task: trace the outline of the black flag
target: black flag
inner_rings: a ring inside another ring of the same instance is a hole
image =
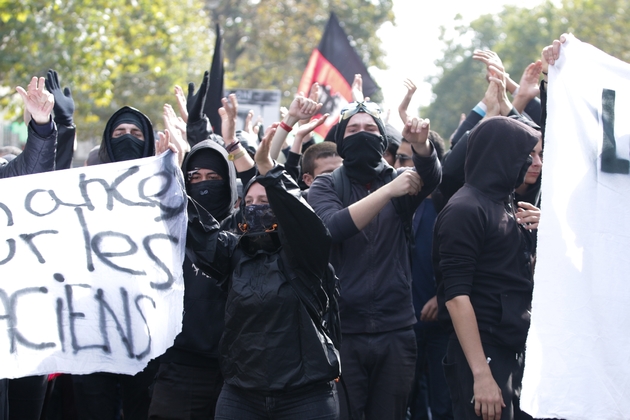
[[[224,70],[222,46],[222,38],[219,24],[216,24],[216,38],[214,51],[210,71],[209,82],[209,86],[204,107],[204,113],[209,118],[213,131],[217,134],[221,135],[221,119],[217,110],[222,106],[221,100],[224,95]]]

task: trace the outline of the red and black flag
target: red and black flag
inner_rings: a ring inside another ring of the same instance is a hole
[[[362,74],[363,90],[364,96],[371,96],[380,89],[370,76],[366,67],[357,53],[348,40],[348,36],[340,25],[335,13],[331,14],[318,48],[313,51],[300,82],[298,90],[304,92],[307,96],[313,83],[318,82],[321,87],[322,96],[320,100],[323,104],[321,114],[327,113],[331,115],[326,124],[315,131],[324,136],[329,128],[336,123],[336,118],[345,104],[352,101],[351,88],[355,74]]]
[[[216,24],[216,36],[214,52],[210,70],[209,81],[209,86],[204,106],[204,113],[209,118],[213,131],[217,134],[221,135],[221,119],[218,110],[222,105],[221,100],[224,94],[224,68],[222,46],[222,38],[219,24]]]

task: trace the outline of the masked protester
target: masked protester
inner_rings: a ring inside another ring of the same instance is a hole
[[[216,409],[216,419],[270,418],[334,419],[338,417],[338,401],[333,381],[340,373],[338,354],[318,329],[294,287],[291,273],[298,273],[300,280],[310,289],[318,289],[327,270],[331,240],[326,227],[301,197],[299,187],[280,165],[270,164],[263,169],[260,163],[262,153],[268,158],[269,145],[275,129],[269,129],[255,157],[261,174],[244,188],[240,237],[222,229],[219,222],[194,201],[189,204],[197,208],[190,212],[186,250],[194,264],[212,277],[228,295],[225,316],[225,330],[219,347],[221,368],[225,381]],[[276,403],[270,408],[265,402],[272,397]],[[327,303],[319,302],[322,309]]]
[[[173,345],[160,358],[160,366],[154,382],[149,419],[213,419],[217,400],[223,384],[223,377],[219,368],[219,342],[224,329],[224,316],[227,293],[217,285],[217,281],[200,270],[187,256],[183,268],[185,289],[184,294],[184,312],[181,333],[176,337]],[[202,208],[218,221],[229,221],[237,199],[236,171],[224,148],[214,141],[206,140],[195,145],[185,159],[183,165],[187,191],[192,204],[190,208]]]
[[[413,214],[424,198],[430,194],[440,181],[441,170],[434,148],[428,139],[429,121],[410,118],[401,134],[411,144],[413,168],[394,169],[382,158],[387,147],[386,132],[379,107],[371,102],[356,102],[348,105],[342,112],[334,136],[343,164],[330,175],[322,174],[313,181],[308,194],[308,201],[327,226],[333,238],[331,261],[341,282],[340,313],[343,342],[341,354],[345,387],[340,387],[340,398],[342,419],[350,412],[352,418],[401,420],[405,418],[415,369],[416,341],[412,326],[416,321],[411,292],[411,269],[408,248]]]
[[[150,401],[149,388],[157,371],[158,365],[157,360],[152,360],[144,370],[135,375],[131,375],[104,373],[95,373],[87,375],[73,375],[73,382],[79,419],[111,420],[119,414],[121,404],[125,420],[134,419],[143,420],[147,418]],[[142,158],[155,155],[155,139],[151,122],[143,113],[129,106],[124,106],[113,114],[107,123],[98,155],[91,158],[89,164],[101,164]]]
[[[155,139],[151,122],[148,117],[139,111],[129,106],[124,106],[113,114],[107,123],[98,154],[98,164],[113,162],[118,162],[152,156],[155,154]]]

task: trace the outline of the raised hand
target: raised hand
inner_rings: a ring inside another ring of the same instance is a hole
[[[415,84],[409,79],[404,79],[403,83],[407,89],[407,92],[401,103],[398,108],[399,115],[404,125],[407,123],[408,117],[407,111],[411,100],[417,88]]]
[[[430,120],[416,117],[411,117],[413,118],[408,118],[402,132],[402,137],[409,141],[413,146],[418,146],[427,141],[430,128]]]
[[[236,126],[237,120],[238,102],[235,94],[231,94],[226,98],[222,98],[222,107],[218,109],[222,122],[222,134],[226,147],[230,144],[235,141],[236,135]]]
[[[513,100],[513,105],[516,110],[521,113],[532,99],[538,96],[540,92],[539,83],[538,85],[542,69],[542,64],[541,60],[537,60],[536,62],[529,64],[526,68],[520,81],[520,85],[518,91]]]
[[[493,82],[498,85],[497,97],[500,108],[500,115],[507,116],[512,109],[512,105],[509,100],[507,96],[506,86],[507,74],[502,70],[492,65],[488,67],[489,74],[488,79],[489,83]]]
[[[546,76],[548,72],[548,66],[555,64],[556,60],[558,60],[560,56],[561,45],[566,42],[566,38],[567,34],[562,34],[559,39],[554,40],[552,44],[544,48],[541,53],[542,69],[542,73]]]
[[[308,98],[309,99],[315,103],[319,103],[320,92],[320,88],[318,83],[316,81],[311,87]],[[309,122],[311,117],[308,118],[299,120],[299,124],[301,125],[306,124]]]
[[[294,140],[291,150],[295,153],[301,154],[301,147],[305,139],[310,138],[310,133],[323,124],[329,116],[328,112],[319,118],[313,119],[309,122],[305,124],[299,126],[295,133]]]
[[[509,75],[505,70],[505,68],[499,56],[495,52],[488,50],[475,50],[473,53],[473,59],[479,61],[483,62],[487,67],[488,77],[490,76],[491,70],[491,66],[498,70],[499,72],[503,74],[505,87],[508,91],[512,93],[518,86],[509,76]]]
[[[500,69],[503,73],[505,70],[502,61],[498,55],[494,52],[490,50],[474,50],[472,58],[485,64],[488,70],[490,70],[490,66],[495,66],[493,67]]]
[[[264,136],[259,145],[254,158],[259,173],[264,176],[267,172],[273,168],[274,164],[271,158],[270,154],[271,142],[275,133],[279,123],[273,123],[266,131]]]
[[[68,127],[73,125],[73,114],[75,110],[75,104],[73,100],[70,88],[68,87],[62,90],[60,85],[58,73],[53,70],[48,70],[45,85],[48,91],[53,94],[55,103],[54,104],[54,119],[57,124],[66,126]]]
[[[490,118],[496,116],[501,115],[501,108],[499,102],[499,93],[501,86],[499,79],[490,76],[488,86],[486,92],[482,101],[486,106],[486,114],[484,118]]]
[[[189,119],[191,124],[195,122],[200,121],[203,117],[203,108],[208,89],[209,79],[209,72],[205,71],[199,90],[194,94],[195,86],[194,82],[190,82],[188,88],[188,95],[186,105]]]
[[[308,120],[318,113],[321,108],[323,104],[315,101],[300,94],[298,94],[289,106],[287,118],[291,120],[286,123],[290,126],[293,126],[297,121],[304,120]]]
[[[176,84],[174,88],[174,93],[176,98],[179,110],[180,116],[185,123],[187,123],[188,119],[187,100],[182,88]]]
[[[352,85],[352,100],[356,102],[362,102],[366,100],[364,97],[362,90],[362,78],[361,74],[355,74],[355,76]]]
[[[186,125],[181,118],[178,118],[171,105],[165,104],[163,108],[163,118],[165,130],[169,132],[169,142],[174,145],[178,153],[178,157],[180,160],[180,166],[186,153],[190,152],[190,146],[186,139]]]
[[[42,125],[48,123],[54,107],[54,96],[45,89],[45,80],[42,76],[41,78],[33,77],[28,85],[26,90],[19,86],[15,88],[24,101],[26,110],[37,124]]]

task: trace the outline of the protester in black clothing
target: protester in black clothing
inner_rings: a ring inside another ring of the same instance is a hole
[[[149,415],[149,419],[213,419],[217,400],[223,384],[223,379],[219,367],[219,343],[224,327],[224,314],[227,295],[215,282],[186,257],[183,265],[184,281],[184,310],[181,333],[176,337],[173,345],[160,358],[160,366],[154,382]],[[236,171],[224,148],[212,140],[205,140],[196,144],[184,160],[183,168],[189,197],[206,210],[217,220],[222,221],[232,214],[237,197],[236,182]]]
[[[99,372],[86,375],[73,375],[73,381],[79,419],[95,419],[110,420],[120,413],[120,398],[118,394],[122,395],[122,410],[126,420],[133,419],[146,420],[150,401],[149,389],[158,366],[157,361],[153,359],[144,370],[134,375],[128,375]],[[156,149],[153,128],[150,119],[139,111],[129,106],[124,106],[113,114],[107,123],[103,135],[102,141],[95,164],[100,164],[123,161],[151,156],[155,155]]]
[[[438,289],[439,316],[452,331],[444,364],[445,372],[451,393],[455,419],[475,419],[482,414],[484,419],[523,419],[529,417],[518,407],[523,370],[523,355],[530,319],[529,313],[533,288],[532,255],[534,251],[531,232],[518,223],[513,200],[514,188],[521,185],[531,162],[530,153],[540,139],[539,132],[513,119],[502,117],[495,117],[481,122],[470,135],[466,157],[466,183],[449,201],[437,218],[434,233],[433,255]]]
[[[382,157],[386,147],[385,130],[379,107],[371,102],[353,102],[343,110],[334,136],[339,154],[344,160],[342,166],[330,175],[324,174],[316,178],[308,193],[309,203],[326,224],[334,241],[331,262],[336,268],[341,283],[340,305],[343,342],[341,350],[349,407],[344,409],[346,398],[340,397],[344,417],[349,411],[355,418],[378,419],[403,419],[406,414],[408,396],[412,386],[416,356],[416,344],[412,326],[416,322],[411,295],[411,271],[408,248],[412,215],[422,200],[432,192],[440,181],[441,169],[434,148],[428,138],[429,122],[415,117],[406,119],[403,135],[412,145],[413,168],[402,168],[395,171]],[[347,198],[336,191],[346,179]]]
[[[24,151],[9,162],[0,158],[0,178],[5,178],[51,171],[55,168],[55,151],[57,135],[57,125],[53,122],[51,114],[54,106],[54,96],[45,89],[45,82],[44,78],[33,77],[25,90],[21,87],[16,88],[24,101],[25,111],[27,115],[28,136]],[[47,381],[47,375],[39,375],[8,380],[0,379],[0,420],[11,419],[38,420],[43,406]]]
[[[228,293],[225,320],[225,331],[220,344],[220,363],[225,382],[217,405],[215,419],[236,419],[265,418],[336,419],[339,413],[337,395],[332,382],[340,373],[338,355],[328,338],[319,331],[295,290],[289,266],[311,290],[318,290],[328,268],[328,256],[331,240],[326,227],[300,196],[299,188],[281,166],[273,164],[269,156],[270,141],[276,130],[276,125],[267,130],[255,156],[260,175],[245,188],[244,218],[241,228],[244,232],[242,237],[224,231],[213,217],[198,207],[190,215],[186,250],[194,264],[217,280],[220,287]],[[319,305],[323,311],[327,302],[319,301]],[[272,397],[273,407],[265,404]]]

